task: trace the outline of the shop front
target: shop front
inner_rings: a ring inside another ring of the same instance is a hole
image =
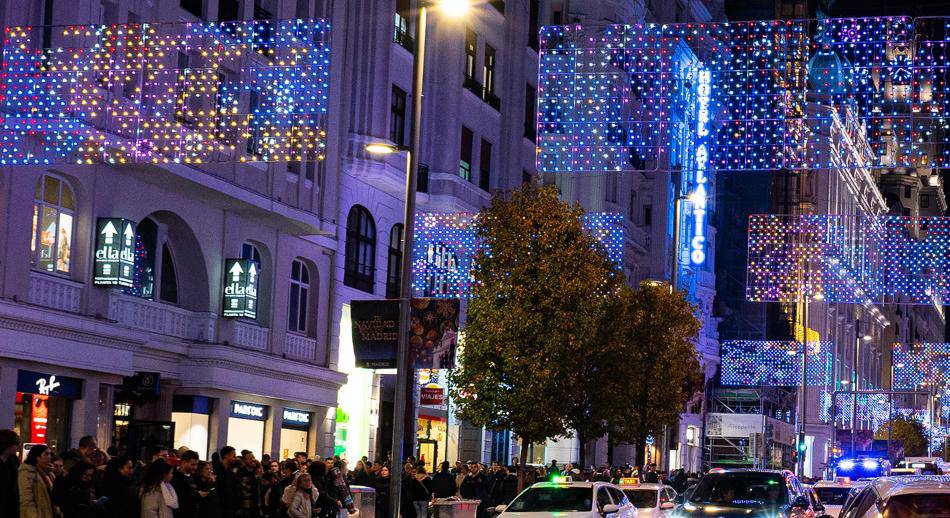
[[[233,400],[230,403],[230,410],[228,422],[227,444],[234,447],[237,451],[248,450],[254,453],[255,457],[260,458],[264,450],[265,424],[268,416],[269,406],[248,402]]]
[[[295,452],[307,452],[309,457],[312,452],[308,449],[309,439],[309,431],[312,419],[312,413],[307,411],[290,408],[284,408],[282,414],[282,423],[280,433],[279,451],[278,455],[281,460],[292,458]]]
[[[47,444],[55,451],[62,452],[68,449],[71,417],[74,400],[82,398],[82,380],[68,377],[19,369],[17,375],[17,386],[14,427],[23,440],[25,452],[31,444]]]
[[[184,395],[175,395],[173,398],[171,419],[174,424],[174,445],[176,449],[182,446],[197,452],[202,460],[208,460],[209,435],[212,404],[210,398],[202,396]]]

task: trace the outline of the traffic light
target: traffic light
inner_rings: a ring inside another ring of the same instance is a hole
[[[798,452],[803,455],[804,455],[807,449],[807,445],[803,442],[798,443]]]

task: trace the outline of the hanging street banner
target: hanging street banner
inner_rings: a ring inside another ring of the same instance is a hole
[[[226,259],[225,268],[224,306],[223,317],[235,317],[256,318],[259,269],[258,262],[247,259]]]
[[[396,368],[399,321],[399,300],[356,300],[350,302],[350,316],[352,327],[352,338],[356,367],[371,369],[387,369]]]
[[[411,362],[415,369],[442,369],[454,367],[458,333],[460,303],[460,299],[428,298],[411,300],[409,335],[409,347]]]
[[[133,287],[133,278],[136,223],[129,220],[118,218],[98,218],[96,228],[96,246],[94,256],[94,285],[116,285],[128,287]]]

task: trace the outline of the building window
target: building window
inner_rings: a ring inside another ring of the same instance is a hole
[[[374,290],[375,264],[375,247],[376,243],[375,230],[375,224],[369,211],[362,206],[356,205],[350,209],[347,221],[347,230],[345,258],[344,285],[372,294]]]
[[[306,264],[299,260],[295,259],[292,263],[290,286],[289,331],[303,334],[307,333],[308,309],[308,304],[310,288],[310,279],[309,270]]]
[[[35,190],[32,226],[33,236],[31,243],[32,266],[45,272],[65,274],[70,273],[70,264],[75,204],[73,192],[64,180],[57,176],[46,174],[41,177]]]
[[[494,94],[495,67],[496,53],[495,49],[489,45],[486,45],[484,54],[483,73],[482,82],[485,95]]]
[[[394,28],[393,41],[411,52],[413,51],[414,43],[410,33],[409,19],[410,5],[410,0],[396,0],[396,7],[394,17]]]
[[[177,276],[172,253],[167,242],[162,245],[161,271],[160,278],[160,300],[174,304],[178,304]]]
[[[529,0],[529,19],[528,38],[529,36],[528,46],[535,51],[539,50],[539,22],[540,0]]]
[[[394,144],[402,146],[406,145],[405,141],[406,111],[407,93],[393,84],[392,90],[391,107],[390,132],[390,139]]]
[[[652,224],[652,205],[645,205],[643,212],[643,224],[647,226]]]
[[[479,187],[485,191],[489,191],[490,187],[492,153],[492,144],[485,139],[481,139],[480,154]]]
[[[529,171],[523,170],[522,177],[522,184],[531,184],[533,180],[533,176]]]
[[[218,17],[219,21],[232,21],[240,19],[239,8],[239,0],[219,0],[218,7]]]
[[[524,119],[524,131],[523,136],[533,142],[536,140],[536,94],[535,87],[527,83],[525,95]]]
[[[930,203],[930,199],[929,195],[921,195],[920,200],[920,207],[925,208],[929,208]]]
[[[401,274],[402,242],[403,224],[398,223],[392,226],[389,238],[387,270],[386,298],[395,299],[400,297],[401,287]]]
[[[630,196],[628,211],[628,218],[631,223],[636,223],[637,205],[637,192],[632,190]]]
[[[465,45],[465,79],[470,80],[474,79],[474,75],[476,64],[477,40],[477,35],[473,30],[466,28]]]
[[[618,201],[619,180],[617,174],[608,174],[606,178],[606,184],[605,201],[612,203],[617,203]]]
[[[471,181],[472,177],[473,144],[474,136],[472,131],[466,127],[462,126],[461,133],[461,143],[459,169],[459,176],[468,181]]]
[[[202,0],[180,0],[180,5],[183,9],[197,17],[202,19]]]
[[[262,265],[261,254],[258,248],[254,245],[250,243],[246,242],[242,244],[241,258],[257,262],[258,268],[259,270]]]
[[[907,198],[911,198],[912,196],[912,187],[908,185],[909,186],[904,186],[904,197]]]

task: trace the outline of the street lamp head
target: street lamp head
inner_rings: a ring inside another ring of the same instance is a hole
[[[365,146],[365,150],[371,154],[382,155],[386,155],[398,152],[400,149],[396,146],[385,143],[370,143]]]
[[[440,12],[450,17],[457,18],[464,16],[469,10],[471,6],[469,0],[438,0],[434,3]]]
[[[824,296],[822,292],[818,292],[813,295],[813,299],[817,301],[821,301],[824,300]]]
[[[863,338],[864,341],[867,342],[871,341],[872,340],[872,336],[870,335],[864,335]]]

